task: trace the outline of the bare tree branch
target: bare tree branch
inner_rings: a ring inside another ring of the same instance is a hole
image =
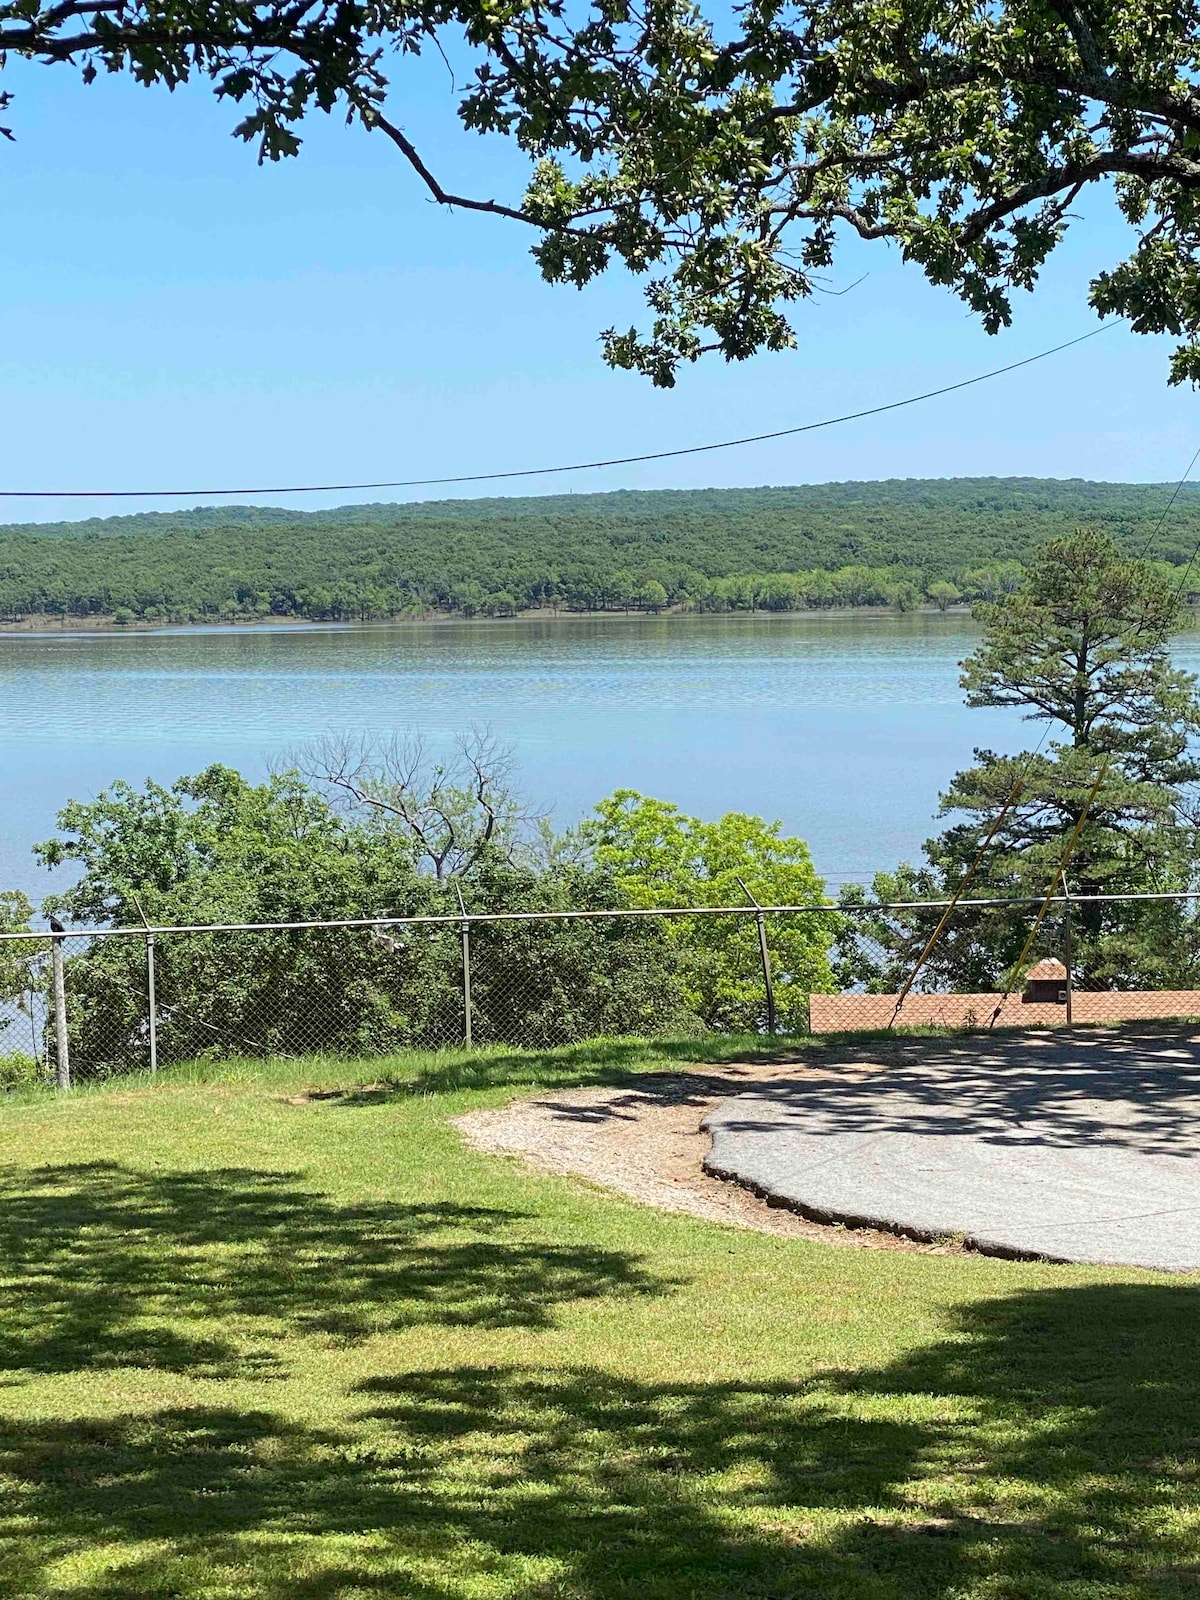
[[[522,800],[512,785],[513,753],[487,730],[475,729],[457,736],[446,761],[435,760],[419,732],[381,737],[347,734],[326,735],[286,754],[285,761],[309,781],[339,797],[351,810],[363,809],[406,836],[413,849],[415,861],[439,879],[467,875],[490,853],[512,866],[523,862],[535,852],[534,830],[541,816]]]

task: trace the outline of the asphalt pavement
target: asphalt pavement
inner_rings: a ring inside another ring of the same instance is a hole
[[[849,1060],[723,1101],[704,1121],[713,1141],[705,1167],[817,1220],[887,1228],[922,1239],[954,1238],[990,1253],[1181,1272],[1200,1270],[1200,1031],[1155,1025],[1130,1029],[969,1036],[917,1042],[872,1061],[861,1045],[846,1053]]]

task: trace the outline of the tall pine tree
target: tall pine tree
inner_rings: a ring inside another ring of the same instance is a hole
[[[1016,707],[1045,731],[1033,750],[1011,756],[977,748],[975,765],[953,776],[939,810],[955,820],[924,847],[925,865],[877,877],[874,891],[879,900],[947,895],[962,884],[992,823],[1001,822],[972,884],[971,896],[1041,896],[1053,886],[1066,845],[1083,818],[1066,876],[1073,896],[1183,889],[1196,884],[1197,815],[1192,791],[1200,777],[1195,741],[1200,728],[1196,678],[1173,667],[1168,641],[1190,623],[1174,584],[1147,562],[1125,558],[1105,533],[1082,529],[1041,546],[1016,593],[976,608],[986,630],[980,648],[962,664],[961,682],[971,707]],[[1080,978],[1097,984],[1182,983],[1192,974],[1194,939],[1186,906],[1085,904],[1076,909]],[[1028,912],[959,915],[930,965],[931,975],[962,987],[990,987],[1021,950]],[[927,916],[890,924],[890,982],[919,944]]]

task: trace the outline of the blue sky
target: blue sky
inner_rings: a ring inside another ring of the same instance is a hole
[[[0,268],[1,488],[195,485],[432,476],[661,449],[792,425],[954,381],[1088,330],[1085,285],[1095,267],[1118,258],[1124,231],[1100,201],[1003,336],[989,340],[955,299],[929,286],[884,246],[850,248],[836,272],[839,285],[869,272],[858,288],[799,309],[800,350],[732,367],[710,357],[666,393],[602,365],[597,332],[642,317],[639,289],[618,275],[582,293],[541,283],[520,225],[439,211],[383,139],[317,117],[299,159],[264,168],[229,133],[237,114],[199,87],[172,95],[107,78],[86,90],[68,71],[17,64],[5,70],[17,143],[0,147],[7,243]],[[803,438],[708,456],[512,485],[512,492],[986,474],[1157,480],[1177,479],[1200,438],[1198,396],[1166,387],[1166,345],[1117,329],[1067,355],[952,397]],[[446,67],[433,59],[404,68],[394,109],[446,183],[472,193],[520,194],[522,167],[505,148],[457,131]],[[140,510],[145,502],[2,501],[0,521]],[[332,495],[270,502],[311,507],[379,496]]]

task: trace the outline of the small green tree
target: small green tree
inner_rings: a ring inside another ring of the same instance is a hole
[[[591,919],[509,920],[473,924],[471,935],[472,989],[475,1040],[545,1047],[600,1036],[694,1033],[697,1020],[688,1003],[686,985],[678,980],[679,953],[660,920],[614,916]],[[619,911],[627,906],[626,895],[608,872],[582,862],[566,862],[540,870],[509,865],[493,855],[461,886],[468,912]]]
[[[636,598],[639,605],[645,609],[657,613],[667,605],[669,597],[665,587],[659,580],[649,579],[639,584],[636,591]]]
[[[416,874],[412,849],[402,837],[382,828],[350,827],[323,797],[307,787],[296,774],[283,773],[255,786],[229,767],[215,765],[166,787],[149,781],[140,789],[118,781],[91,802],[70,801],[58,815],[58,835],[34,847],[36,856],[47,868],[73,864],[80,873],[73,887],[47,898],[44,908],[83,925],[140,925],[143,911],[150,921],[163,924],[301,920],[308,917],[369,915],[406,892]]]
[[[946,580],[937,580],[929,585],[927,593],[941,611],[946,611],[950,605],[959,603],[962,598],[961,592],[955,584]]]
[[[596,806],[596,815],[583,823],[580,832],[597,865],[612,876],[632,907],[746,906],[748,890],[762,904],[816,905],[824,901],[824,885],[813,867],[807,845],[798,838],[783,835],[780,823],[733,812],[712,823],[684,814],[677,806],[622,789]],[[765,997],[756,926],[752,917],[683,917],[669,919],[668,932],[679,954],[681,978],[689,1006],[710,1029],[755,1031],[765,1024]],[[773,919],[768,926],[775,970],[778,1013],[785,1026],[796,1028],[806,1023],[808,993],[832,988],[829,922],[818,915]]]
[[[0,943],[0,1002],[21,1004],[28,991],[32,942],[13,940]],[[22,892],[12,890],[0,892],[0,933],[20,933],[28,930],[33,912],[32,904]]]

